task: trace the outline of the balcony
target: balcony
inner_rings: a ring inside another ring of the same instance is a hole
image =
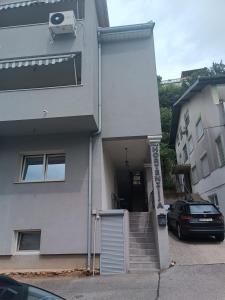
[[[0,91],[0,135],[15,135],[44,134],[55,133],[72,132],[76,131],[83,132],[93,131],[97,129],[95,118],[93,112],[93,107],[87,92],[84,86],[80,85],[81,86],[74,86],[47,88],[39,88],[26,90],[4,91]]]
[[[74,53],[73,55],[69,54],[60,57],[56,56],[52,57],[34,57],[29,59],[5,61],[0,60],[0,135],[41,134],[77,131],[93,131],[97,129],[94,113],[94,97],[89,85],[82,85],[81,58],[81,53]]]

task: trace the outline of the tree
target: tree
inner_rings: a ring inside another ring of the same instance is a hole
[[[190,76],[185,79],[186,80],[183,80],[182,84],[182,88],[183,92],[188,88],[197,80],[199,76],[211,76],[211,72],[210,69],[209,69],[205,67],[205,68],[200,69],[196,70],[193,71]]]
[[[171,108],[175,101],[176,100],[181,96],[184,90],[181,86],[173,84],[164,85],[160,84],[159,85],[159,91],[158,89],[159,94],[159,98],[160,106],[162,107],[166,107]]]
[[[210,75],[212,76],[225,75],[225,63],[224,65],[222,60],[221,59],[220,63],[217,63],[213,62],[212,66],[209,71],[210,71]]]

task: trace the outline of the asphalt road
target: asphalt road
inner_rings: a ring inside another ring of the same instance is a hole
[[[174,300],[198,300],[202,299],[207,300],[225,300],[225,264],[216,264],[212,265],[203,265],[177,266],[159,274],[157,272],[149,274],[130,274],[126,275],[88,278],[77,279],[73,278],[41,279],[25,280],[32,284],[52,291],[62,296],[68,300],[73,300],[77,299],[86,300],[116,300]]]

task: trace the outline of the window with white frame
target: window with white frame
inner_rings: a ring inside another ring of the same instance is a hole
[[[196,124],[196,133],[198,141],[202,136],[203,136],[204,132],[203,126],[201,118],[199,118],[198,122]]]
[[[183,148],[184,164],[188,159],[188,154],[187,149],[187,145],[185,144]]]
[[[214,195],[211,195],[208,197],[210,201],[211,202],[217,206],[219,206],[219,203],[217,194],[212,194]]]
[[[180,144],[179,135],[178,133],[176,137],[177,141],[177,146],[181,145]]]
[[[221,167],[222,166],[225,164],[225,157],[224,148],[222,140],[222,138],[220,135],[216,140],[216,144],[218,156],[219,162]]]
[[[196,165],[194,166],[193,166],[191,170],[192,178],[192,183],[195,184],[198,182],[198,176],[197,169]]]
[[[190,155],[193,151],[193,149],[194,149],[192,136],[191,135],[188,139],[188,151]]]
[[[42,154],[38,155],[27,155],[23,156],[23,159],[21,175],[21,181],[24,182],[31,182],[54,181],[60,181],[65,180],[65,154]]]
[[[187,128],[190,122],[190,120],[189,111],[185,111],[187,112],[184,114],[184,116],[185,125]]]
[[[40,251],[40,245],[41,235],[41,231],[39,230],[32,230],[30,231],[20,231],[16,232],[17,240],[17,244],[16,251],[18,252],[29,251],[27,252],[34,251]]]
[[[202,156],[201,161],[202,176],[204,177],[208,176],[210,172],[209,167],[208,157],[206,153]]]

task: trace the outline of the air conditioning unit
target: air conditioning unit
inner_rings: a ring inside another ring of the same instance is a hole
[[[49,30],[53,37],[57,35],[68,34],[74,34],[75,37],[76,35],[76,20],[73,9],[70,11],[66,11],[60,12],[50,13],[49,18]]]

